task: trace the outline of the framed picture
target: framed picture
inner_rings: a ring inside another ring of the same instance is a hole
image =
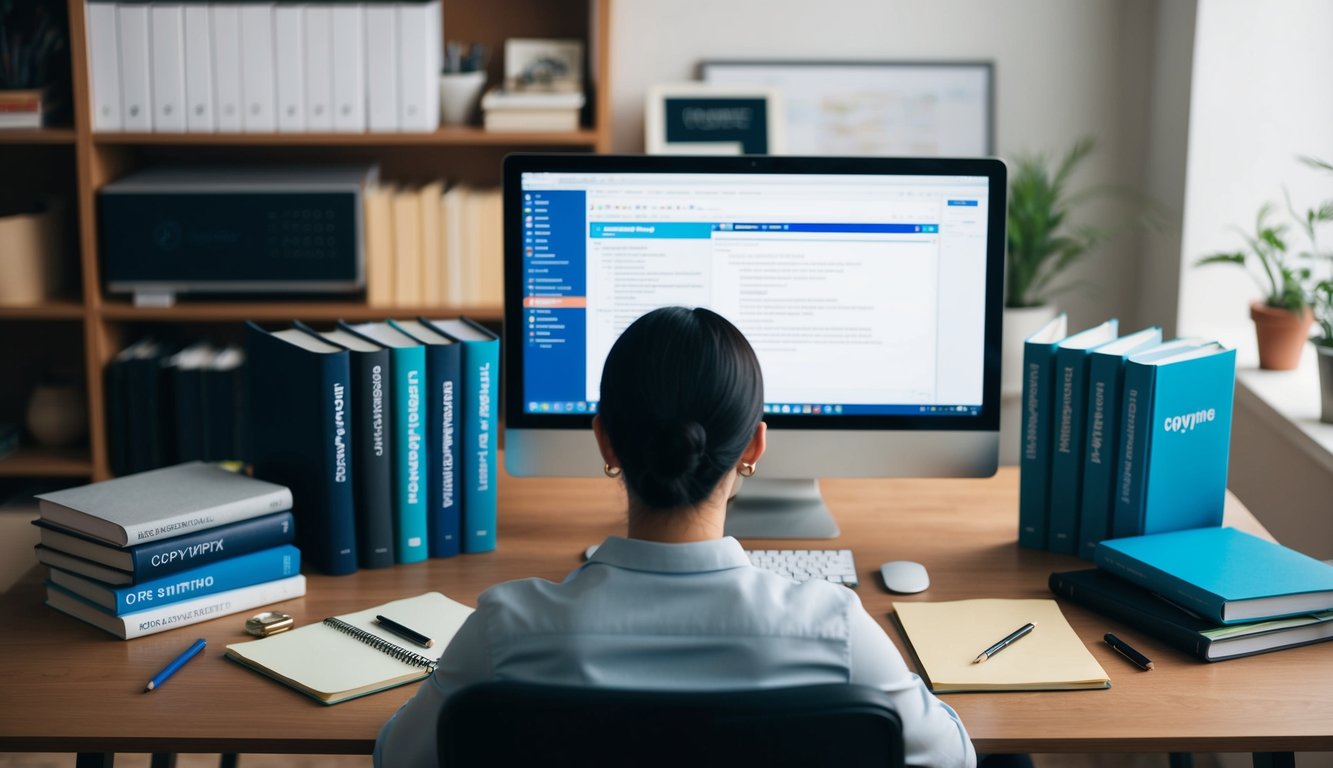
[[[505,89],[513,91],[549,91],[564,92],[583,91],[583,64],[584,48],[580,40],[511,38],[505,41],[504,53]]]
[[[783,123],[780,98],[772,88],[713,86],[701,82],[653,86],[648,93],[645,112],[646,151],[650,154],[781,154],[784,150]]]
[[[991,62],[707,61],[700,64],[700,77],[706,84],[724,87],[767,87],[776,90],[783,99],[788,153],[800,155],[984,156],[993,154],[994,68]]]

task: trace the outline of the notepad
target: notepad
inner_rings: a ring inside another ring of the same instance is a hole
[[[335,617],[339,622],[316,623],[260,640],[227,645],[226,657],[330,705],[427,678],[447,645],[473,609],[436,592],[432,592]],[[378,626],[375,615],[387,616],[434,640],[432,648],[419,648]]]
[[[1111,687],[1107,674],[1072,629],[1055,601],[1042,599],[975,599],[949,602],[900,602],[893,604],[899,620],[917,656],[932,690],[938,693],[974,691],[1021,691],[1101,689]],[[979,653],[1030,621],[1037,628],[981,664],[972,663]]]

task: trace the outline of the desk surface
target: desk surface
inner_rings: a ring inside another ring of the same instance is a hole
[[[35,568],[0,599],[0,751],[115,751],[369,753],[380,724],[416,690],[411,685],[328,708],[222,658],[225,644],[243,639],[243,613],[125,643],[43,606],[42,569]],[[1069,621],[1113,679],[1109,691],[955,694],[943,697],[958,710],[981,752],[1202,751],[1333,751],[1333,642],[1207,665],[1076,605],[1061,603]],[[984,480],[826,481],[824,495],[844,533],[831,542],[746,542],[751,546],[850,547],[862,576],[860,599],[905,652],[907,646],[890,616],[894,600],[947,600],[974,597],[1048,597],[1047,574],[1088,565],[1072,557],[1022,550],[1016,546],[1017,472],[1008,468]],[[577,566],[584,547],[622,529],[622,492],[609,480],[517,480],[506,477],[500,485],[499,551],[336,577],[311,576],[307,596],[281,605],[301,624],[434,589],[473,605],[479,591],[501,580],[530,576],[558,579]],[[925,562],[934,581],[928,592],[905,598],[888,595],[878,584],[877,565],[893,558]],[[156,692],[141,694],[145,681],[198,636],[209,639],[208,650]],[[1125,636],[1157,663],[1154,672],[1139,672],[1099,641],[1107,630]],[[1232,501],[1227,522],[1256,531],[1254,518]]]

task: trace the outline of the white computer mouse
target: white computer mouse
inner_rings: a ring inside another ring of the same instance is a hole
[[[881,576],[885,587],[890,591],[900,593],[916,593],[926,590],[930,584],[929,578],[926,568],[919,563],[911,561],[891,561],[883,564],[880,569]]]

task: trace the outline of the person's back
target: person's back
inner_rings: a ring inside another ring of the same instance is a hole
[[[666,690],[715,690],[851,682],[887,690],[902,721],[908,765],[973,766],[977,757],[957,715],[928,691],[850,589],[824,582],[797,583],[752,566],[737,540],[722,535],[726,506],[737,476],[752,476],[765,447],[762,381],[754,351],[730,322],[704,309],[666,308],[649,313],[626,329],[609,354],[602,374],[600,407],[593,424],[608,476],[624,480],[628,505],[629,537],[608,537],[589,561],[559,584],[534,578],[496,585],[479,596],[478,607],[448,646],[434,675],[384,727],[376,746],[376,765],[429,767],[436,765],[435,723],[446,699],[470,683],[500,679],[537,683]]]

